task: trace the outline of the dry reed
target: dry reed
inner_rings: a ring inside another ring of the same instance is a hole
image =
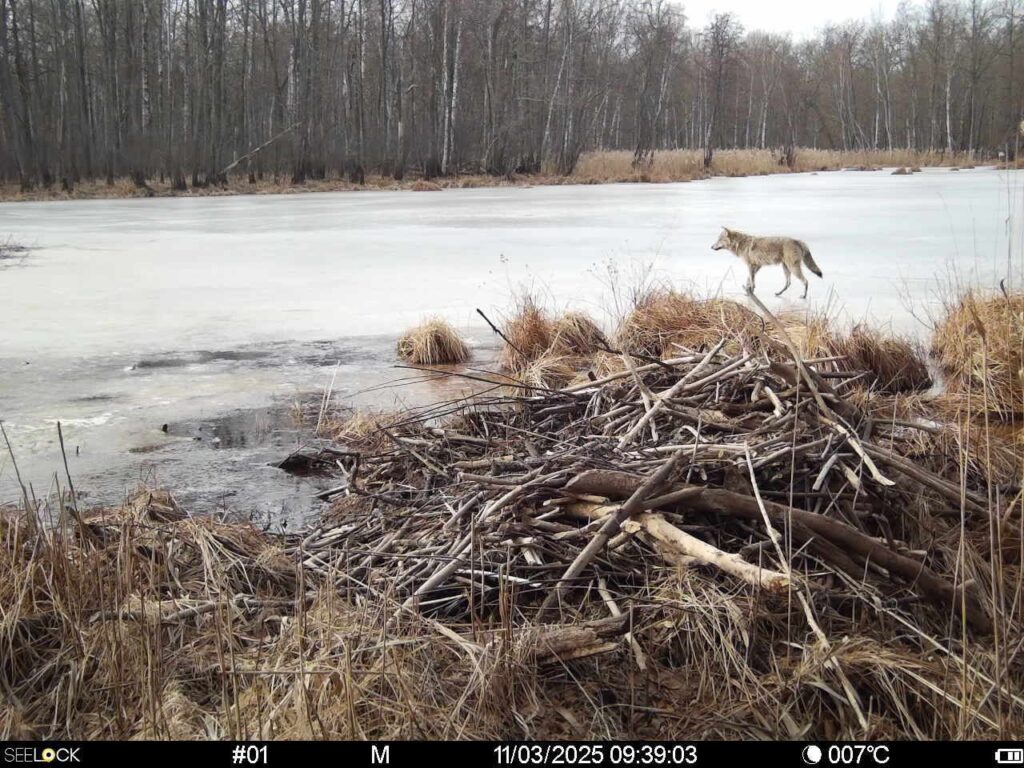
[[[861,371],[868,374],[861,383],[889,394],[927,390],[932,384],[932,379],[926,363],[915,344],[906,339],[888,335],[862,325],[857,325],[846,335],[833,337],[826,346],[832,354],[844,356],[844,360],[838,366],[840,370]]]
[[[784,155],[781,151],[756,149],[715,151],[710,169],[704,167],[703,150],[670,150],[655,152],[653,161],[634,166],[634,154],[627,151],[601,151],[583,154],[571,178],[581,183],[636,182],[662,183],[694,180],[716,176],[732,177],[797,172],[832,171],[848,169],[875,170],[887,167],[910,168],[917,171],[923,166],[941,166],[970,167],[975,160],[972,155],[900,150],[888,151],[839,151],[796,148],[792,167],[788,166]]]
[[[552,349],[556,351],[571,355],[592,355],[608,347],[608,342],[602,330],[592,318],[582,312],[566,312],[555,321],[553,332]]]
[[[944,384],[950,392],[974,398],[974,409],[987,412],[1005,420],[1024,413],[1024,384],[1022,380],[1024,361],[1024,293],[1004,295],[969,292],[957,302],[947,307],[946,315],[937,326],[932,339],[931,352],[944,377]]]
[[[548,352],[555,337],[555,324],[546,311],[541,307],[533,296],[526,294],[518,299],[512,316],[505,322],[503,332],[507,341],[502,350],[500,357],[501,366],[506,370],[515,372],[521,370]]]
[[[457,331],[446,321],[440,318],[431,318],[402,335],[397,344],[397,354],[403,360],[421,365],[458,364],[466,362],[470,356],[469,348]]]

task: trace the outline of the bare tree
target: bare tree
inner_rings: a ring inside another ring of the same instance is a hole
[[[68,190],[83,180],[130,177],[143,189],[156,177],[179,189],[226,182],[226,174],[241,173],[253,183],[266,176],[295,184],[339,174],[360,183],[369,172],[389,175],[540,172],[571,173],[581,153],[589,149],[627,149],[641,165],[661,149],[702,148],[709,164],[716,148],[783,146],[790,161],[794,145],[843,149],[892,148],[974,152],[1016,151],[1016,125],[1024,115],[1020,52],[1022,0],[922,0],[902,4],[891,21],[835,25],[798,44],[785,36],[743,31],[739,18],[721,13],[703,30],[688,27],[677,3],[666,0],[0,0],[0,178],[28,187],[59,182]]]

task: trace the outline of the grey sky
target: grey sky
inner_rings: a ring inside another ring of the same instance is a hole
[[[715,12],[731,12],[740,20],[746,30],[762,30],[780,33],[790,32],[795,40],[805,39],[830,22],[841,22],[849,19],[870,20],[874,18],[892,19],[900,0],[844,0],[840,3],[833,0],[674,0],[684,7],[690,26],[703,27]]]

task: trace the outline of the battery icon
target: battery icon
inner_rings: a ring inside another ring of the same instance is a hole
[[[1024,764],[1024,748],[1002,748],[995,751],[995,760],[997,764],[1010,765],[1017,765]]]

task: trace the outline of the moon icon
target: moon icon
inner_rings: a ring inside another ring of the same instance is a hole
[[[822,760],[822,749],[816,745],[807,745],[802,751],[802,757],[805,763],[809,765],[816,765]]]

